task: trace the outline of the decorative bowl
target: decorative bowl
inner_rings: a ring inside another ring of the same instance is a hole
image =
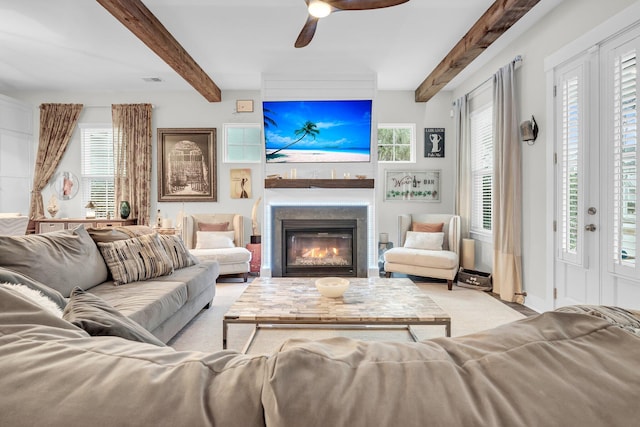
[[[357,179],[366,179],[366,175],[355,175]]]
[[[322,296],[333,298],[338,298],[342,296],[348,288],[350,283],[347,279],[339,277],[323,277],[325,278],[320,278],[315,281],[316,287]]]

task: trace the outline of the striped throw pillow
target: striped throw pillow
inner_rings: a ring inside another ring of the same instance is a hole
[[[178,269],[188,267],[194,265],[199,261],[187,250],[181,238],[175,235],[166,235],[160,234],[159,237],[162,244],[165,250],[171,259],[173,264],[173,269]]]
[[[113,277],[114,284],[119,285],[166,275],[173,273],[173,263],[160,241],[157,233],[108,243],[98,242],[98,246],[107,265]]]

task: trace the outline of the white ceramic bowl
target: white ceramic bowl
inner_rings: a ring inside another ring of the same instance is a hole
[[[320,278],[315,281],[316,287],[322,296],[333,298],[337,298],[341,297],[348,288],[350,283],[347,279],[339,277],[326,277],[324,278]]]

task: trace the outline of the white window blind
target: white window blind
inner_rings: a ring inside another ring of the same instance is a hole
[[[637,276],[636,266],[637,248],[637,238],[636,233],[638,218],[636,211],[638,180],[637,166],[638,162],[637,132],[638,84],[638,74],[637,53],[633,42],[614,50],[613,61],[609,65],[613,67],[612,88],[613,108],[611,112],[613,120],[613,186],[612,190],[613,204],[612,256],[616,272],[621,274],[628,273],[632,276]]]
[[[107,218],[109,213],[115,212],[114,179],[114,163],[112,129],[110,125],[82,125],[81,130],[82,162],[82,173],[83,207],[90,201],[94,203],[97,218]]]
[[[385,162],[406,163],[415,162],[416,154],[416,124],[412,123],[406,124],[396,124],[382,123],[378,125],[377,133],[378,143],[378,162]]]
[[[558,245],[557,256],[564,261],[578,265],[585,265],[584,252],[582,241],[584,237],[583,225],[584,209],[584,173],[583,168],[587,161],[584,150],[589,125],[586,121],[587,113],[585,103],[588,98],[586,84],[589,57],[584,56],[558,70],[555,86],[555,95],[558,99],[556,111],[557,122],[556,137],[559,142],[557,153],[557,187],[558,223],[557,230]]]
[[[493,107],[491,102],[481,104],[474,108],[473,103],[469,121],[471,152],[471,177],[472,183],[471,214],[470,232],[487,236],[491,236],[492,224],[492,195],[493,173],[493,139],[492,135],[493,125]]]

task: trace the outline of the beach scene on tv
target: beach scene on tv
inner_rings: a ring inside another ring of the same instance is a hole
[[[266,161],[272,163],[348,162],[370,162],[371,116],[372,100],[332,100],[330,101],[263,101],[263,108],[265,139]]]

